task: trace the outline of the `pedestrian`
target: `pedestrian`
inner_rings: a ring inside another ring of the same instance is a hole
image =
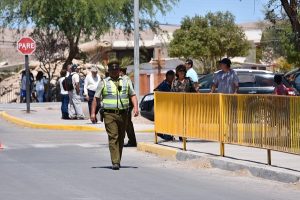
[[[167,92],[171,92],[171,90],[172,84],[175,78],[175,72],[173,70],[169,70],[166,74],[166,78],[163,82],[158,85],[156,89],[154,89],[154,91]],[[156,135],[163,139],[167,141],[175,140],[174,139],[174,137],[170,135],[166,134],[161,134],[159,133]]]
[[[70,66],[69,65],[68,70],[70,74],[66,79],[71,79],[73,87],[72,90],[68,91],[69,95],[69,117],[72,119],[84,119],[85,117],[83,113],[81,102],[80,89],[80,79],[78,65],[74,64]]]
[[[155,91],[170,92],[171,90],[172,84],[175,78],[175,72],[173,70],[169,70],[166,74],[166,79],[157,86],[154,90]]]
[[[87,101],[88,101],[89,114],[91,117],[91,108],[95,93],[99,83],[101,79],[99,74],[98,73],[98,69],[96,66],[92,66],[91,69],[91,73],[87,75],[84,81],[84,96]],[[100,105],[98,105],[96,111],[96,115],[99,111],[100,107]]]
[[[22,103],[26,102],[26,73],[24,69],[21,74],[21,78],[20,91],[20,103]]]
[[[277,74],[274,77],[274,81],[276,85],[274,90],[274,94],[279,95],[288,95],[288,90],[284,84],[283,83],[282,76]]]
[[[195,85],[192,80],[188,77],[186,77],[186,75],[187,71],[185,66],[183,65],[178,65],[176,68],[176,78],[173,82],[172,85],[171,92],[184,92],[188,93],[192,92],[196,92]],[[182,137],[179,137],[179,140],[182,141]]]
[[[185,66],[183,65],[178,65],[176,68],[176,79],[173,81],[171,89],[171,92],[196,92],[193,81],[188,77],[186,77],[187,71]]]
[[[24,70],[22,71],[21,80],[21,88],[20,86],[21,90],[20,101],[21,103],[25,103],[26,101],[26,71]],[[33,94],[34,82],[34,78],[32,73],[30,71],[29,73],[29,77],[30,83],[29,87],[30,93],[30,101],[32,101],[32,95],[35,99],[35,95]]]
[[[132,115],[133,105],[131,101],[129,103],[129,110],[127,126],[126,131],[128,139],[128,143],[123,146],[125,147],[136,147],[137,145],[136,137],[134,128],[132,120]],[[130,80],[131,81],[129,76],[127,76],[127,68],[123,67],[120,70],[120,76],[124,79]]]
[[[45,86],[46,83],[47,85],[47,80],[46,80],[42,71],[38,71],[37,75],[36,76],[36,85],[35,90],[36,88],[37,99],[39,103],[40,103],[44,102]]]
[[[185,63],[186,71],[187,69],[186,77],[190,78],[193,81],[195,89],[196,89],[197,92],[198,90],[199,85],[198,82],[198,76],[196,72],[193,67],[193,60],[189,59],[187,59]]]
[[[216,87],[218,93],[231,94],[235,94],[238,92],[239,86],[239,80],[237,74],[234,70],[231,69],[231,63],[230,59],[226,58],[224,58],[219,62],[221,69],[214,77],[212,86],[211,90],[211,94],[212,93],[216,92]]]
[[[63,84],[63,80],[65,80],[67,73],[68,72],[64,69],[62,69],[60,73],[60,77],[61,76],[59,80],[60,89],[61,101],[61,107],[62,119],[70,119],[69,116],[68,108],[69,104],[69,96],[68,91],[65,91],[62,82]]]
[[[110,155],[111,153],[112,169],[115,170],[119,170],[121,161],[126,127],[127,125],[129,113],[129,102],[131,99],[133,106],[133,112],[135,117],[139,115],[137,98],[130,79],[126,79],[119,76],[120,72],[120,66],[118,62],[110,62],[108,65],[109,77],[100,82],[96,91],[92,106],[91,122],[95,122],[96,118],[95,113],[97,105],[97,101],[101,98],[103,104],[104,112],[104,120],[106,131],[108,135],[109,143]]]

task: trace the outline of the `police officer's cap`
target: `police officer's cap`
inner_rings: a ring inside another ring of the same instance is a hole
[[[119,62],[110,62],[108,65],[108,69],[109,71],[114,70],[119,70],[120,69],[120,65]]]

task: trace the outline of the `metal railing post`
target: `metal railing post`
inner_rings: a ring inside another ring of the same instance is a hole
[[[155,133],[155,144],[158,144],[158,136],[156,130]]]
[[[183,151],[186,151],[186,144],[187,138],[183,137],[182,140],[183,138]]]
[[[272,150],[268,149],[267,150],[268,164],[269,165],[271,165],[271,151]]]

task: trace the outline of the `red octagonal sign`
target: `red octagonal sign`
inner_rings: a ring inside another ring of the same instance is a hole
[[[30,55],[34,52],[36,48],[36,44],[34,40],[32,38],[28,37],[24,37],[20,39],[17,43],[17,47],[18,51],[24,55]]]

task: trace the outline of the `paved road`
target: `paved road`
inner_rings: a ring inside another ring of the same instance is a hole
[[[214,169],[210,169],[193,162],[180,163],[161,159],[149,154],[138,152],[133,148],[125,149],[121,171],[111,171],[110,166],[110,160],[107,145],[107,138],[105,133],[93,133],[35,130],[19,128],[0,120],[0,139],[6,146],[5,150],[0,152],[0,199],[11,200],[91,200],[147,199],[208,199],[212,200],[223,199],[233,200],[238,199],[248,200],[259,199],[276,199],[295,200],[300,198],[300,185],[283,184],[250,177],[242,173],[238,174]],[[151,141],[153,137],[146,134],[139,134],[137,138]]]

